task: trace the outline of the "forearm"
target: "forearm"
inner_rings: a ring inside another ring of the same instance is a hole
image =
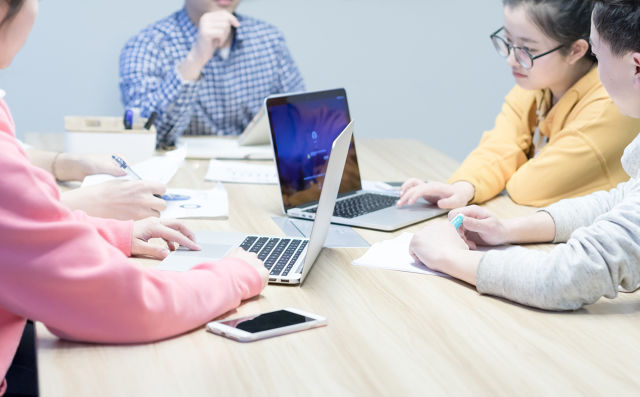
[[[572,233],[578,228],[591,225],[598,217],[608,212],[624,199],[626,192],[630,187],[629,183],[622,183],[615,188],[609,191],[599,191],[586,196],[575,198],[562,200],[545,208],[544,211],[550,214],[554,221],[556,226],[556,231],[554,241],[556,243],[568,241]]]
[[[51,303],[66,307],[65,314],[44,312],[38,318],[55,334],[62,338],[79,341],[110,343],[143,343],[162,339],[186,332],[238,306],[241,301],[259,294],[262,282],[257,272],[243,261],[227,258],[215,263],[203,263],[186,272],[166,272],[142,269],[130,263],[126,268],[110,265],[113,269],[99,273],[89,279],[57,280],[63,285],[86,284],[86,289],[91,291],[84,300],[75,298],[73,302],[64,301],[67,296],[54,296]],[[107,302],[99,311],[93,310],[103,302]]]
[[[54,161],[59,154],[58,152],[46,151],[33,148],[27,148],[25,151],[28,157],[30,162],[34,165],[54,175]]]
[[[609,189],[611,181],[615,180],[603,159],[602,155],[585,136],[585,131],[575,131],[568,128],[557,133],[559,137],[549,144],[534,158],[530,159],[519,168],[507,182],[506,189],[512,199],[518,204],[536,207],[543,207],[569,197],[578,197],[602,189]]]
[[[73,154],[56,152],[41,150],[33,148],[28,148],[26,152],[29,159],[32,164],[52,174],[58,181],[79,181],[83,180],[86,174],[80,165],[78,159]]]
[[[120,86],[122,102],[125,108],[140,108],[144,116],[148,116],[153,112],[157,113],[156,125],[159,141],[165,141],[173,140],[187,128],[191,115],[191,109],[197,95],[198,84],[201,68],[197,72],[192,70],[183,76],[180,70],[182,61],[174,58],[169,54],[147,50],[140,50],[134,51],[127,47],[123,52],[120,63]],[[150,66],[148,60],[149,56],[156,62]]]
[[[468,156],[456,172],[449,178],[448,182],[453,183],[465,181],[473,185],[475,191],[472,203],[482,203],[494,197],[505,189],[506,183],[516,171],[526,160],[524,153],[521,148],[510,142],[501,142],[496,139],[486,140]]]
[[[126,256],[131,256],[133,230],[134,222],[131,220],[120,220],[104,218],[99,218],[94,216],[90,216],[85,212],[78,210],[71,212],[72,217],[77,221],[90,224],[95,227],[96,230],[101,237],[111,245],[116,248]]]
[[[178,65],[177,69],[179,74],[183,80],[188,81],[195,81],[199,79],[203,69],[209,59],[202,56],[198,53],[194,47],[189,52],[184,60]]]
[[[60,200],[62,204],[66,207],[71,210],[80,210],[92,216],[102,216],[102,214],[92,211],[93,207],[93,198],[91,197],[90,190],[83,188],[79,188],[77,189],[68,190],[60,193]]]
[[[506,97],[500,113],[496,118],[494,128],[484,133],[478,147],[470,153],[456,172],[450,179],[450,183],[462,180],[466,180],[472,183],[476,189],[474,198],[472,203],[482,203],[494,197],[504,189],[507,182],[520,167],[527,162],[531,143],[531,128],[528,122],[535,95],[516,86]]]
[[[637,214],[638,198],[626,204],[618,206],[599,218],[591,225],[575,231],[568,243],[558,245],[550,252],[526,249],[518,247],[503,251],[488,251],[478,265],[477,277],[478,292],[501,296],[525,304],[546,309],[561,310],[571,310],[596,301],[603,296],[614,298],[620,285],[627,290],[634,290],[640,283],[640,225]]]
[[[442,263],[445,267],[438,267],[446,269],[446,273],[456,278],[476,286],[476,276],[479,263],[484,253],[482,252],[467,250],[456,250],[455,252],[445,258],[442,259]]]
[[[533,243],[547,243],[553,241],[556,231],[555,223],[550,214],[544,211],[540,211],[528,216],[508,219],[503,221],[506,230],[507,244]]]

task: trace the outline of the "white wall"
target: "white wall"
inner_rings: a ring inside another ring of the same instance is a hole
[[[244,0],[238,11],[272,22],[283,31],[310,90],[343,86],[347,88],[352,116],[357,122],[356,135],[370,137],[414,137],[460,161],[477,143],[483,130],[491,127],[504,97],[513,83],[507,64],[495,54],[487,35],[502,24],[502,9],[500,0],[483,1],[461,0],[438,1],[422,0]],[[128,0],[95,1],[57,0],[40,2],[41,11],[28,43],[9,69],[0,72],[0,87],[7,91],[7,100],[15,117],[19,136],[29,131],[63,131],[63,115],[120,115],[122,111],[117,83],[119,51],[127,39],[146,25],[178,9],[183,3],[179,0],[132,1]]]

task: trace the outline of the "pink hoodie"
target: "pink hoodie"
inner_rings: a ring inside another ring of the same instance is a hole
[[[142,343],[163,339],[189,331],[238,306],[241,301],[259,294],[262,286],[261,276],[248,264],[238,259],[225,259],[215,263],[203,263],[184,273],[165,272],[142,268],[129,260],[133,222],[93,218],[80,211],[71,212],[60,203],[58,191],[53,176],[31,164],[16,140],[13,121],[5,102],[0,99],[0,245],[0,379],[4,378],[16,350],[27,318],[43,322],[57,336],[71,340],[106,343]],[[4,379],[0,385],[0,396],[6,391]]]

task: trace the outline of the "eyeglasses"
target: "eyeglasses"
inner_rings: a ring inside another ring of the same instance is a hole
[[[532,68],[534,60],[554,52],[564,47],[564,45],[561,45],[544,53],[534,56],[532,56],[526,47],[521,47],[513,46],[506,42],[506,40],[498,35],[505,27],[502,27],[490,35],[493,44],[497,52],[503,57],[507,58],[513,49],[515,59],[524,69],[528,70]]]

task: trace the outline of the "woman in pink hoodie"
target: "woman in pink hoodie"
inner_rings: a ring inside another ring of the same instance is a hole
[[[164,272],[143,268],[127,259],[131,254],[162,258],[168,254],[168,248],[149,244],[147,240],[156,237],[194,249],[199,249],[192,239],[192,233],[179,223],[151,218],[135,222],[92,218],[79,211],[71,212],[60,203],[55,181],[49,173],[32,165],[16,140],[13,121],[5,102],[0,99],[0,227],[0,396],[5,393],[7,386],[5,376],[15,354],[27,319],[41,321],[56,335],[70,340],[105,343],[142,343],[163,339],[189,331],[238,306],[241,301],[259,294],[266,284],[268,275],[262,263],[255,255],[239,250],[219,262],[201,264],[184,273]],[[33,25],[38,10],[38,0],[0,0],[0,68],[6,68],[24,44]]]

